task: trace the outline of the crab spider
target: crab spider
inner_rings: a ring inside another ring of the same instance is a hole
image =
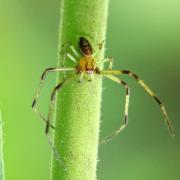
[[[132,72],[128,70],[113,70],[112,68],[113,62],[112,58],[106,58],[101,61],[96,60],[96,56],[103,46],[103,42],[98,44],[99,50],[93,53],[93,49],[89,41],[84,37],[80,37],[78,45],[79,45],[79,49],[81,56],[80,56],[78,51],[72,45],[68,43],[64,45],[70,49],[73,54],[69,53],[64,53],[64,57],[62,63],[62,67],[54,68],[47,68],[43,73],[41,77],[40,84],[32,104],[32,107],[35,112],[42,120],[46,122],[45,134],[48,138],[48,141],[52,148],[54,152],[57,159],[60,160],[59,154],[56,149],[53,145],[51,140],[48,134],[49,132],[49,128],[55,128],[51,123],[51,114],[55,99],[56,92],[61,88],[62,88],[65,83],[67,83],[70,78],[68,76],[61,81],[60,83],[55,86],[51,94],[51,101],[49,107],[49,111],[47,119],[38,111],[37,106],[37,101],[45,79],[46,75],[51,72],[73,72],[79,75],[79,82],[83,81],[85,73],[88,77],[88,81],[93,81],[93,74],[105,77],[111,80],[120,85],[125,89],[126,95],[125,102],[124,119],[124,123],[115,131],[110,135],[101,140],[100,143],[105,143],[109,141],[114,137],[118,135],[128,124],[128,112],[129,102],[130,90],[127,84],[116,76],[124,74],[129,76],[136,80],[139,85],[152,97],[159,106],[164,116],[164,119],[167,125],[171,135],[174,136],[175,133],[170,120],[167,113],[164,105],[158,96],[147,86],[143,80],[139,78],[139,76]],[[109,62],[109,69],[105,70],[100,70],[98,67],[98,63]],[[65,61],[67,57],[76,64],[74,67],[64,67]]]

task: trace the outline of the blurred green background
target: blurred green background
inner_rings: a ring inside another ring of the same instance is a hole
[[[180,75],[180,0],[121,0],[119,1],[110,1],[106,47],[106,56],[113,56],[115,60],[114,68],[126,69],[130,69],[138,73],[152,88],[161,98],[166,105],[176,131],[175,139],[169,136],[167,128],[164,123],[162,115],[157,104],[131,79],[123,76],[122,78],[128,82],[131,88],[131,95],[129,119],[129,127],[120,135],[107,144],[100,146],[99,150],[98,179],[105,180],[111,179],[116,180],[180,180],[180,125],[179,121],[180,115],[180,85],[179,81]],[[31,108],[32,99],[38,84],[40,75],[45,68],[57,65],[58,27],[59,29],[59,8],[60,2],[57,0],[13,0],[9,1],[5,0],[0,0],[0,105],[4,122],[4,133],[5,141],[4,146],[4,151],[6,170],[6,180],[49,180],[50,149],[46,140],[44,133],[44,124],[36,117]],[[119,126],[120,121],[123,117],[124,107],[124,90],[109,80],[103,81],[103,96],[102,111],[101,136],[105,136]],[[41,98],[41,109],[46,112],[48,104],[48,94],[52,88],[55,82],[55,76],[52,75],[47,81],[45,89]]]

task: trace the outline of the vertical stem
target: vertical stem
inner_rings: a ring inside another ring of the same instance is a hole
[[[58,99],[56,105],[56,113],[54,143],[60,154],[65,166],[66,166],[67,170],[59,166],[58,162],[54,159],[52,161],[52,167],[51,180],[96,180],[96,172],[99,136],[100,112],[102,85],[102,79],[98,76],[91,82],[84,80],[81,84],[76,80],[72,80],[67,84],[65,84],[58,96]],[[78,50],[78,43],[79,37],[83,36],[89,40],[95,50],[98,50],[97,44],[105,40],[106,26],[107,18],[108,0],[62,0],[61,3],[60,39],[59,44],[60,52],[62,44],[69,42]],[[96,58],[103,59],[104,55],[104,50],[103,48]],[[66,66],[76,66],[67,60]],[[62,57],[60,57],[60,62],[62,62]]]
[[[0,180],[5,180],[4,173],[4,169],[3,154],[3,139],[2,124],[2,120],[1,111],[0,113]]]

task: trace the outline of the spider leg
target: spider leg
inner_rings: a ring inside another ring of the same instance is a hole
[[[50,100],[49,109],[48,115],[46,123],[45,133],[48,134],[49,130],[50,124],[52,113],[53,108],[55,101],[55,99],[57,91],[61,89],[65,82],[66,82],[72,78],[67,78],[57,84],[53,89],[53,91],[52,91]]]
[[[69,71],[73,71],[76,69],[72,68],[48,68],[42,73],[41,78],[39,85],[39,86],[36,92],[35,97],[33,100],[32,107],[34,111],[40,118],[41,119],[45,122],[47,122],[46,118],[43,116],[37,108],[37,104],[38,98],[43,86],[45,79],[46,75],[51,72],[58,72]],[[49,125],[49,126],[53,128],[55,127],[50,124]]]
[[[73,53],[78,59],[80,58],[80,54],[79,53],[71,43],[66,43],[62,45],[62,48],[66,48],[64,47],[70,48],[70,49]]]
[[[121,131],[122,133],[122,129],[123,131],[124,129],[128,124],[128,112],[129,102],[130,90],[127,84],[123,81],[116,77],[112,75],[104,75],[108,78],[121,85],[125,88],[126,92],[125,104],[124,123],[125,124],[123,124],[115,131],[110,135],[106,137],[102,140],[101,139],[100,144],[106,143],[106,142],[110,141],[113,137],[117,136]]]
[[[149,86],[147,86],[145,82],[141,79],[140,80],[139,76],[132,72],[128,70],[106,70],[99,73],[102,74],[108,74],[119,75],[124,74],[134,78],[143,89],[155,100],[160,107],[161,110],[164,116],[165,123],[167,124],[169,131],[172,136],[176,135],[175,134],[172,124],[169,118],[165,107],[163,103],[157,95],[151,90]]]
[[[69,53],[67,52],[65,53],[64,54],[62,62],[62,67],[64,67],[65,62],[68,57],[72,62],[77,63],[77,60]]]
[[[84,72],[80,72],[79,81],[81,83],[83,79],[84,75],[85,72],[83,71]]]
[[[49,107],[49,109],[47,121],[45,129],[45,133],[47,137],[48,141],[48,142],[50,146],[53,151],[54,154],[57,161],[59,162],[60,166],[62,166],[66,169],[64,166],[64,164],[59,153],[57,149],[53,144],[53,142],[49,134],[49,129],[52,115],[53,109],[55,103],[55,99],[57,91],[61,89],[65,82],[71,78],[66,78],[55,86],[51,94],[50,102]]]

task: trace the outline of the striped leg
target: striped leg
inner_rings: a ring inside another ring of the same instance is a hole
[[[129,102],[130,90],[127,84],[123,81],[122,81],[116,77],[112,75],[104,75],[108,78],[121,85],[125,88],[126,92],[125,107],[125,113],[124,120],[124,124],[123,124],[115,131],[110,135],[106,137],[102,140],[100,141],[100,145],[101,144],[105,143],[109,141],[114,137],[118,135],[128,124],[128,112]]]
[[[173,127],[169,118],[166,110],[164,105],[158,96],[147,86],[143,80],[139,78],[136,74],[128,70],[104,70],[106,71],[102,71],[101,74],[114,74],[112,75],[124,74],[128,75],[132,77],[137,81],[139,85],[141,85],[144,89],[158,104],[159,105],[162,112],[164,116],[165,123],[167,124],[169,131],[172,136],[176,135],[175,134]]]
[[[53,90],[51,94],[50,102],[49,107],[49,109],[47,121],[45,131],[46,134],[48,134],[50,125],[51,118],[54,105],[55,101],[55,99],[57,91],[61,89],[64,84],[65,83],[69,80],[71,79],[69,78],[67,78],[65,79],[61,82],[56,85]]]
[[[56,92],[61,89],[64,84],[68,79],[67,78],[65,79],[57,85],[54,88],[51,94],[49,109],[47,121],[45,131],[46,137],[47,135],[48,142],[50,146],[53,151],[54,155],[60,166],[63,166],[64,170],[66,170],[66,168],[57,149],[53,144],[53,142],[49,134],[49,127],[51,126],[50,124],[53,110],[55,102]]]
[[[41,78],[39,86],[37,91],[35,95],[35,97],[32,104],[32,107],[34,111],[40,118],[41,119],[46,122],[47,122],[46,118],[41,114],[37,108],[37,102],[38,98],[43,86],[45,79],[46,75],[50,72],[58,72],[69,71],[73,71],[76,69],[72,68],[47,68],[43,73],[41,76]],[[49,126],[53,128],[55,127],[50,124],[49,125]]]

